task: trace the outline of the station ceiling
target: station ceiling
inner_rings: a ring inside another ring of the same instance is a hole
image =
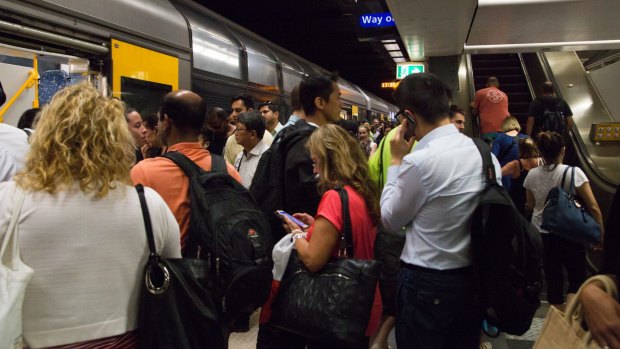
[[[194,0],[209,9],[250,30],[272,42],[330,71],[336,71],[344,78],[388,101],[393,102],[391,95],[393,89],[381,89],[381,82],[394,81],[395,77],[396,64],[380,40],[396,39],[407,59],[407,53],[395,27],[376,29],[361,29],[358,23],[358,15],[364,13],[389,12],[384,0],[279,0],[259,1],[237,0]]]

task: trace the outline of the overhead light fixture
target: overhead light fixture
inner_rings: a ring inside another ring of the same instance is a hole
[[[389,40],[381,40],[382,43],[396,43],[396,40],[391,39]]]
[[[558,42],[536,43],[512,44],[503,44],[481,45],[464,45],[464,50],[470,52],[475,50],[496,49],[505,49],[509,48],[518,49],[540,49],[556,47],[577,46],[594,47],[590,49],[601,49],[597,47],[606,47],[611,46],[615,47],[620,45],[620,40],[595,40],[593,41],[574,41]]]
[[[401,62],[405,62],[406,61],[404,57],[395,57],[394,56],[393,61],[397,63]]]
[[[384,46],[387,51],[391,51],[400,50],[400,48],[398,44],[393,43],[391,44],[384,44]]]
[[[387,52],[389,53],[391,57],[403,57],[403,55],[401,51],[391,51]]]

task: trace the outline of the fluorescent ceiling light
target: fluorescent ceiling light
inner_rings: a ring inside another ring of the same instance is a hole
[[[620,45],[620,40],[599,40],[597,41],[573,41],[559,42],[537,43],[513,44],[480,45],[464,45],[464,49],[469,51],[473,50],[496,49],[515,48],[513,49],[526,48],[539,48],[554,47],[577,46],[602,45]]]
[[[396,40],[381,40],[382,43],[396,43]]]
[[[387,51],[391,51],[400,50],[400,48],[398,44],[384,44],[384,46]]]
[[[391,51],[387,52],[389,53],[391,57],[403,57],[403,55],[401,51]]]
[[[398,63],[401,62],[405,62],[405,58],[403,57],[397,57],[393,58],[394,62]]]

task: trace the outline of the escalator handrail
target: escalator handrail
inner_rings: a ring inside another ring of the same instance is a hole
[[[571,129],[568,130],[569,138],[571,142],[579,161],[579,164],[583,164],[582,169],[590,180],[596,183],[597,186],[609,193],[614,193],[616,189],[617,185],[601,172],[595,164],[589,154],[585,152],[586,146],[578,132],[577,126],[573,124]],[[547,59],[543,53],[538,53],[538,57],[545,73],[546,78],[553,83],[558,97],[563,98],[556,79],[553,75],[551,68]],[[594,90],[598,97],[600,100],[600,95],[598,95],[598,91]]]

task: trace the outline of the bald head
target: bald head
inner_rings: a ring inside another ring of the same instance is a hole
[[[495,77],[489,77],[487,80],[486,85],[487,87],[491,87],[491,86],[495,87],[499,87],[499,83],[497,78]]]
[[[174,91],[167,94],[162,101],[159,110],[160,119],[163,119],[166,114],[174,126],[178,129],[199,132],[202,126],[206,112],[206,104],[202,98],[194,92],[182,90]]]
[[[551,95],[555,94],[555,89],[553,83],[550,81],[545,81],[542,85],[542,91],[543,95]]]

